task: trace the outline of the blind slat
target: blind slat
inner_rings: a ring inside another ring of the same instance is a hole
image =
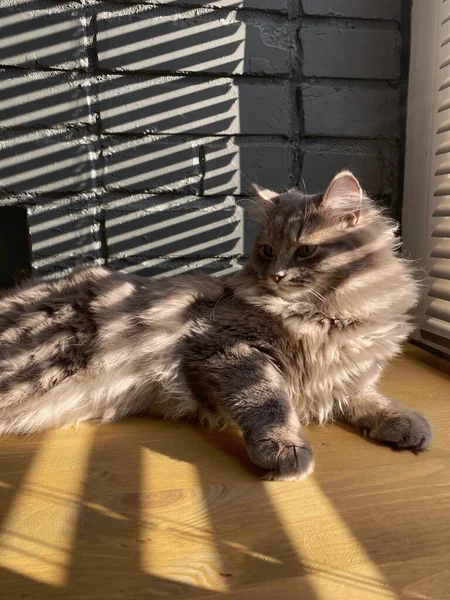
[[[447,99],[443,101],[438,108],[438,113],[444,112],[450,108],[450,99]],[[447,122],[448,124],[448,121]]]
[[[450,323],[450,303],[446,301],[438,299],[436,299],[431,301],[431,302],[427,309],[425,314],[430,317],[435,318]]]
[[[432,215],[434,217],[450,217],[450,199],[446,199],[439,203],[439,204],[435,209]]]
[[[441,258],[450,259],[450,240],[443,239],[436,244],[433,249],[431,253],[431,258]]]
[[[440,155],[448,153],[450,153],[450,140],[443,140],[438,146],[436,150],[436,155]]]
[[[435,228],[432,233],[432,237],[445,238],[450,238],[450,220],[444,219],[442,222],[438,223],[438,224]]]
[[[439,105],[438,112],[439,113],[443,112],[449,109],[450,107],[450,99],[448,98],[442,102],[443,103]],[[447,122],[448,124],[448,121]]]
[[[445,133],[450,131],[450,120],[447,120],[443,121],[437,130],[437,132],[438,134]]]
[[[427,323],[421,328],[437,335],[446,336],[448,335],[450,341],[450,323],[447,323],[439,319],[432,318],[427,321]]]
[[[444,196],[450,195],[450,180],[447,180],[443,182],[435,189],[434,195],[435,197]]]
[[[434,298],[445,300],[450,302],[450,285],[445,281],[441,281],[439,280],[433,283],[428,292],[428,295]]]
[[[427,340],[444,348],[450,348],[450,324],[435,318],[429,318],[425,323],[421,329],[421,334],[423,339]]]
[[[449,88],[450,86],[450,78],[446,78],[442,83],[440,87],[439,86],[439,91],[443,91]]]
[[[450,160],[448,161],[442,162],[436,170],[435,173],[436,176],[441,175],[446,175],[450,174]]]
[[[430,276],[432,277],[450,280],[450,261],[441,260],[436,262],[433,266],[430,271]]]

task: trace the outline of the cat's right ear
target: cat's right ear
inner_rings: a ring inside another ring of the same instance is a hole
[[[273,201],[279,194],[271,190],[261,187],[256,184],[252,184],[251,189],[252,195],[255,199],[259,199],[266,202],[274,203]]]
[[[335,176],[324,195],[322,200],[323,206],[333,209],[340,213],[350,225],[356,225],[360,219],[361,207],[363,196],[363,192],[360,184],[356,177],[348,170],[344,170]]]

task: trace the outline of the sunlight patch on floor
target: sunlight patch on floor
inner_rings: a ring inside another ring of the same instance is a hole
[[[386,579],[344,521],[332,502],[326,495],[313,476],[305,481],[288,484],[281,482],[265,482],[266,491],[272,502],[284,530],[297,554],[299,561],[307,573],[306,578],[318,600],[345,598],[358,598],[358,600],[393,599],[399,598],[390,588]],[[286,493],[286,485],[291,485],[291,494]]]
[[[196,466],[191,464],[171,459],[165,459],[170,465],[166,475],[175,481],[189,479],[192,485],[188,488],[156,491],[152,478],[154,454],[148,449],[142,448],[142,484],[140,512],[141,570],[148,574],[193,586],[200,589],[225,592],[229,589],[223,573],[226,569],[222,562],[209,516],[208,499],[204,497]]]
[[[55,586],[62,586],[66,584],[82,495],[87,464],[93,438],[94,428],[85,427],[79,435],[73,437],[70,445],[64,445],[63,454],[55,453],[56,440],[62,435],[60,431],[47,433],[16,494],[0,531],[0,567],[7,569],[36,581]]]

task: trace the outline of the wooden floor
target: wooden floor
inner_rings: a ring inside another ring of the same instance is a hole
[[[137,419],[112,426],[85,425],[79,429],[52,432],[29,439],[0,439],[0,598],[5,599],[127,599],[231,597],[238,600],[329,599],[361,600],[389,598],[450,599],[450,364],[410,346],[405,356],[394,363],[383,384],[385,392],[426,413],[435,428],[435,441],[430,451],[420,456],[396,452],[369,442],[337,426],[325,429],[310,426],[308,434],[316,453],[316,473],[306,481],[293,483],[261,482],[258,470],[249,463],[239,437],[231,431],[218,434],[186,425]]]

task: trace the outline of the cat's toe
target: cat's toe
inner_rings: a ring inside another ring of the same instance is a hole
[[[308,446],[285,446],[280,452],[277,463],[276,469],[269,471],[265,474],[264,479],[269,480],[287,481],[300,480],[305,478],[313,472],[314,468],[314,461],[312,449]]]
[[[431,426],[424,416],[414,411],[408,411],[407,413],[396,416],[387,417],[381,420],[376,426],[372,428],[369,435],[373,439],[384,442],[389,445],[401,450],[409,450],[415,453],[419,453],[427,449],[431,442],[433,437]]]
[[[251,459],[257,464],[267,470],[264,479],[269,480],[290,481],[303,479],[313,472],[314,468],[314,461],[312,448],[307,441],[303,439],[292,441],[280,441],[276,439],[263,439],[249,447],[249,454]]]

